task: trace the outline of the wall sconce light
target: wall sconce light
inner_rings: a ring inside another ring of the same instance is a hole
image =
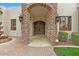
[[[23,18],[22,14],[20,17],[19,15],[19,21],[22,22]]]
[[[56,17],[56,23],[60,21],[60,17]]]

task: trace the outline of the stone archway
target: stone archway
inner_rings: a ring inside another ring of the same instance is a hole
[[[24,43],[28,44],[30,41],[29,42],[30,32],[31,32],[31,30],[33,31],[32,29],[30,29],[30,26],[31,24],[33,25],[32,22],[38,20],[40,21],[42,20],[46,21],[47,26],[46,24],[47,28],[46,28],[46,32],[45,33],[51,45],[52,44],[53,45],[55,43],[55,39],[57,39],[57,27],[56,27],[56,23],[55,23],[56,21],[55,18],[57,16],[57,4],[53,3],[52,4],[49,4],[49,3],[33,3],[33,4],[23,4],[22,9],[23,12],[22,12],[22,15],[23,15],[23,22],[22,22],[22,39]],[[33,10],[34,12],[32,12]],[[41,9],[39,10],[39,9]],[[33,16],[33,15],[35,15]],[[40,11],[41,10],[41,11]]]

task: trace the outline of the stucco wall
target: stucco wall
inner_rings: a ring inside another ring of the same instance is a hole
[[[19,21],[19,17],[21,14],[21,7],[16,7],[8,8],[1,6],[0,6],[2,9],[3,13],[4,14],[0,15],[0,21],[2,21],[2,25],[5,27],[3,27],[4,33],[5,35],[12,36],[21,36],[21,25]],[[16,19],[16,30],[15,31],[11,30],[11,19]]]
[[[21,14],[21,7],[18,7],[6,8],[2,6],[0,6],[1,7],[3,8],[3,12],[4,12],[2,16],[1,15],[0,20],[2,20],[4,26],[4,30],[7,35],[12,36],[21,36],[21,23],[19,21],[19,17]],[[76,7],[76,3],[58,3],[57,10],[59,16],[72,16],[72,30],[71,31],[65,31],[68,32],[70,34],[71,34],[72,31],[74,32],[78,31],[78,15]],[[10,25],[11,27],[11,21],[10,23],[11,19],[16,19],[17,20],[16,23],[17,21],[16,26],[17,24],[16,28],[17,27],[16,31],[12,31]],[[70,37],[70,36],[69,34],[69,39]]]
[[[9,8],[8,11],[8,18],[9,16],[8,21],[9,19],[8,24],[9,28],[8,26],[9,33],[9,36],[21,36],[21,24],[19,20],[19,16],[21,15],[21,8],[19,7],[12,7],[14,8]],[[16,19],[16,30],[11,30],[11,19]]]
[[[72,32],[77,32],[78,30],[78,15],[76,7],[76,3],[58,3],[58,15],[61,16],[72,16],[72,30],[70,31],[64,31],[67,32],[69,33],[69,39]]]

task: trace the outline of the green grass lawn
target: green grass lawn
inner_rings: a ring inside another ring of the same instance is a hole
[[[54,50],[57,56],[79,56],[79,48],[67,47],[55,47]]]

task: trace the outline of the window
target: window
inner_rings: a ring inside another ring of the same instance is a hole
[[[66,31],[70,31],[71,29],[71,16],[60,16],[58,17],[59,19],[59,30]]]
[[[11,30],[16,30],[16,19],[11,19]]]

